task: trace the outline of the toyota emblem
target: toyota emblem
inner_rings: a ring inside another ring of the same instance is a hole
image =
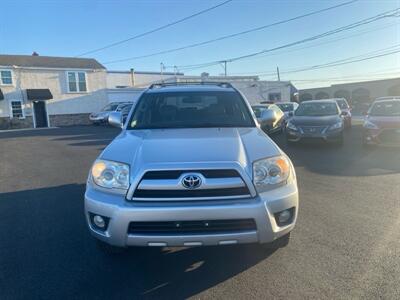
[[[200,187],[202,183],[201,177],[199,175],[193,174],[187,174],[189,175],[185,175],[182,179],[182,184],[185,188],[190,189],[195,189]]]

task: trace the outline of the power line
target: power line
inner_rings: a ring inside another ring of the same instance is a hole
[[[80,57],[89,54],[101,51],[127,42],[147,35],[157,32],[172,26],[183,22],[203,14],[220,7],[229,3],[233,1],[234,0],[227,0],[223,2],[188,16],[175,21],[164,25],[153,29],[136,35],[129,38],[112,43],[92,50],[82,53],[76,56],[76,57]]]
[[[344,65],[352,63],[360,62],[373,59],[382,57],[395,54],[400,52],[400,49],[396,49],[385,53],[379,54],[374,55],[362,58],[350,60],[345,60],[333,62],[325,64],[318,65],[307,68],[300,69],[292,71],[283,72],[281,73],[288,74],[295,73],[312,70],[326,68]]]
[[[283,51],[279,51],[255,57],[257,59],[269,56],[273,56],[287,53],[291,53],[297,51],[311,48],[343,40],[366,34],[391,27],[396,25],[397,27],[400,23],[396,22],[383,26],[373,27],[372,29],[359,31],[355,34],[348,35],[333,39],[331,39],[327,41],[314,44],[308,46],[300,47],[289,50]],[[238,72],[230,73],[233,75],[258,75],[266,72],[264,71],[255,71],[251,72]],[[190,69],[185,69],[185,71],[192,70]],[[271,71],[271,75],[273,72],[275,71]],[[167,68],[169,67],[168,65]]]
[[[257,59],[265,57],[274,56],[287,53],[291,53],[297,51],[311,48],[332,43],[343,40],[348,39],[366,34],[380,30],[399,25],[399,24],[400,23],[396,22],[383,26],[374,27],[371,29],[359,31],[355,34],[347,35],[337,38],[332,39],[322,42],[302,47],[295,48],[290,50],[282,51],[278,51],[276,52],[258,56],[253,59]],[[261,72],[259,72],[237,72],[233,74],[257,74]]]
[[[377,55],[384,54],[388,53],[388,50],[395,48],[399,48],[400,44],[396,44],[391,46],[365,53],[355,56],[349,57],[342,59],[322,64],[311,66],[303,67],[299,67],[291,69],[284,71],[280,72],[283,74],[288,74],[298,72],[311,70],[315,68],[316,69],[323,67],[327,67],[331,65],[335,65],[349,61],[353,62],[355,60],[362,59],[366,57],[368,58],[372,55]],[[267,72],[262,72],[254,73],[256,72],[242,73],[235,73],[232,75],[249,75],[270,76],[274,76],[276,72],[275,73],[275,69]]]
[[[145,58],[151,57],[155,56],[174,52],[196,47],[224,40],[258,31],[266,29],[275,26],[283,24],[300,19],[324,12],[354,3],[360,0],[352,0],[337,5],[314,11],[304,14],[287,19],[261,26],[243,31],[235,33],[204,41],[183,46],[166,50],[164,50],[144,55],[135,56],[116,60],[105,62],[102,64],[110,64],[128,61]]]
[[[358,27],[367,24],[386,18],[391,17],[399,17],[400,8],[392,10],[381,13],[372,17],[367,18],[354,23],[331,30],[311,37],[272,48],[232,58],[215,61],[191,65],[176,66],[181,70],[204,67],[218,64],[222,61],[232,62],[260,55],[261,54],[267,53],[301,44],[335,34]]]
[[[380,53],[378,52],[382,52],[382,50],[374,51],[370,53],[377,53],[379,54],[372,55],[365,57],[364,57],[366,54],[361,55],[344,59],[334,61],[323,64],[313,66],[309,67],[297,68],[299,69],[284,71],[280,73],[283,74],[289,74],[307,71],[325,68],[333,67],[343,65],[360,62],[373,59],[382,57],[395,54],[400,52],[400,48],[398,48],[393,50]],[[273,76],[274,74],[272,71],[268,73],[260,73],[257,75],[262,76]],[[390,47],[389,46],[386,50],[393,48],[394,46]],[[400,44],[396,45],[399,46]]]

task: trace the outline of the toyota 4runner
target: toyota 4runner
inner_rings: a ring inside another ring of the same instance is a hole
[[[275,248],[287,245],[290,233],[296,222],[298,210],[298,192],[295,171],[289,158],[260,128],[250,107],[243,95],[228,83],[201,83],[197,84],[164,84],[154,85],[144,92],[132,109],[123,126],[120,112],[112,112],[109,117],[110,124],[121,127],[122,131],[104,150],[93,164],[88,177],[85,198],[85,212],[90,232],[107,248],[117,249],[129,246],[183,246],[222,245],[246,243],[256,243]]]

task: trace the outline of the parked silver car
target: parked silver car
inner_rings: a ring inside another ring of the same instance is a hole
[[[89,115],[89,119],[92,123],[96,125],[100,124],[104,124],[108,123],[108,118],[110,113],[113,112],[117,112],[121,111],[124,107],[128,105],[132,105],[132,103],[130,102],[112,102],[102,108],[100,112],[96,113],[92,113]]]
[[[270,134],[277,132],[282,132],[286,125],[283,112],[277,105],[273,104],[258,104],[252,106],[253,111],[262,130],[267,133]]]
[[[271,247],[282,247],[287,245],[290,233],[295,225],[298,212],[298,192],[295,171],[289,158],[259,127],[250,106],[241,94],[229,84],[217,84],[160,85],[150,87],[137,101],[119,135],[107,146],[94,163],[89,173],[85,195],[85,213],[90,232],[100,241],[100,245],[108,249],[131,246],[181,246],[224,245],[242,243],[258,243]],[[109,119],[111,125],[122,127],[121,113],[112,112]]]

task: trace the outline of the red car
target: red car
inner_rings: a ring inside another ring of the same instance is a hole
[[[363,145],[377,145],[379,144],[393,146],[400,146],[400,97],[394,97],[389,99],[378,99],[373,103],[366,116],[363,128],[364,129],[363,136]]]

